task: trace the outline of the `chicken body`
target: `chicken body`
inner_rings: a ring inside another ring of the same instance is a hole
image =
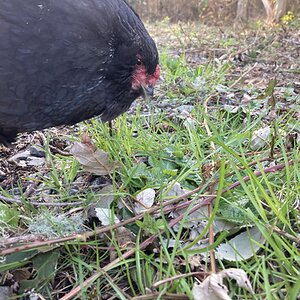
[[[152,88],[159,77],[158,53],[154,42],[149,35],[139,17],[124,0],[0,0],[0,142],[11,142],[19,132],[30,131],[66,124],[73,124],[100,114],[103,121],[111,120],[127,110],[133,101],[142,94],[144,89]]]

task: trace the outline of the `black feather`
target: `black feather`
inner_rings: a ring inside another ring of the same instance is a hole
[[[64,124],[73,124],[92,117],[98,115],[105,121],[113,119],[128,109],[133,100],[139,96],[141,91],[132,90],[132,76],[137,60],[137,55],[141,55],[145,66],[150,75],[154,72],[158,63],[158,56],[156,46],[138,16],[124,0],[0,0],[0,141],[12,141],[19,132],[36,130]]]

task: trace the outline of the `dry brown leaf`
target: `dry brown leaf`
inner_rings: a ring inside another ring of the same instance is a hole
[[[131,248],[135,247],[135,245],[134,240],[135,242],[134,234],[127,228],[123,226],[116,229],[116,233],[115,237],[117,241],[120,248],[131,247]]]
[[[226,278],[234,279],[239,287],[246,288],[250,293],[254,293],[250,282],[244,270],[231,268],[231,269],[224,270],[216,274],[212,274],[205,279],[204,281],[199,284],[195,284],[193,288],[193,299],[196,300],[233,300],[228,294],[228,289],[223,283],[223,279]]]
[[[199,254],[194,255],[188,256],[188,262],[190,266],[192,271],[193,271],[198,268],[202,266],[203,264],[203,257]]]
[[[71,153],[78,161],[84,168],[86,171],[92,173],[96,175],[106,175],[111,174],[113,170],[114,170],[119,166],[118,162],[112,162],[110,161],[107,153],[99,149],[96,149],[94,145],[89,141],[85,142],[75,142],[70,151]]]
[[[117,242],[119,247],[123,250],[126,249],[135,248],[135,245],[134,240],[135,242],[134,234],[128,229],[122,226],[116,229],[114,238]],[[118,252],[116,249],[112,248],[109,252],[110,257],[110,261],[111,261],[115,260],[118,256]]]

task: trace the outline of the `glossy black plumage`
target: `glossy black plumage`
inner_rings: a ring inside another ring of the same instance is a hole
[[[132,89],[133,76],[138,64],[142,63],[147,73],[157,79],[158,73],[158,56],[155,44],[147,32],[138,16],[124,0],[0,0],[0,142],[11,142],[19,132],[30,131],[65,124],[73,124],[100,114],[104,121],[110,120],[127,110],[134,99],[142,94],[142,87]]]

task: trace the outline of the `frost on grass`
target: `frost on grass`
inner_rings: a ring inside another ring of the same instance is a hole
[[[253,294],[253,290],[250,282],[244,270],[240,269],[235,269],[233,268],[231,269],[224,270],[216,274],[212,274],[205,279],[204,281],[199,284],[195,284],[192,291],[194,300],[229,300],[233,299],[228,295],[229,291],[226,285],[223,284],[223,279],[226,278],[235,280],[238,286],[246,289]]]
[[[73,215],[69,217],[62,215],[56,216],[47,214],[47,215],[41,214],[36,216],[28,226],[29,231],[33,234],[42,235],[46,236],[48,238],[54,238],[71,235],[72,234],[79,233],[85,231],[84,226],[84,220],[81,215],[77,214]]]

